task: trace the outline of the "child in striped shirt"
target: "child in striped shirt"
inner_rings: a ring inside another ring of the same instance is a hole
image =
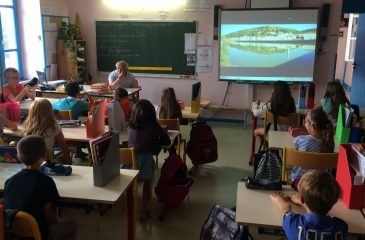
[[[297,137],[293,140],[296,149],[300,151],[313,152],[330,153],[334,151],[334,141],[333,132],[334,134],[333,126],[326,113],[321,109],[314,109],[307,113],[305,120],[305,126],[309,134],[310,135],[301,135]],[[291,175],[291,180],[295,189],[301,177],[309,169],[303,169],[299,167],[293,167]]]

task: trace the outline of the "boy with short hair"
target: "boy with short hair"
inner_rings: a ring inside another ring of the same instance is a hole
[[[92,97],[88,94],[86,92],[81,94],[80,91],[79,83],[78,82],[70,81],[70,82],[66,84],[65,88],[66,94],[67,92],[68,97],[60,99],[60,100],[52,104],[53,109],[56,110],[70,110],[72,111],[73,119],[77,119],[80,115],[84,114],[86,115],[90,104],[94,103]],[[80,99],[85,97],[88,99],[88,102]]]
[[[341,192],[339,185],[333,177],[329,173],[314,170],[308,172],[303,175],[299,183],[299,193],[291,197],[285,196],[280,193],[274,193],[271,195],[272,199],[278,206],[283,217],[283,228],[289,240],[308,239],[346,239],[348,230],[348,225],[341,219],[327,215],[328,213],[338,200]],[[289,202],[289,199],[295,203],[303,206],[307,213],[302,215],[291,212],[291,206]]]
[[[30,214],[36,219],[43,239],[60,239],[74,234],[76,228],[74,222],[67,222],[57,223],[57,214],[56,205],[60,198],[55,183],[52,178],[40,172],[40,168],[46,157],[47,150],[45,142],[43,138],[35,135],[30,135],[21,139],[17,145],[17,149],[18,159],[22,161],[25,165],[25,168],[10,178],[5,182],[4,195],[4,203],[5,209],[12,209],[20,211],[24,211]]]
[[[124,113],[125,119],[127,121],[129,121],[131,109],[132,109],[128,99],[128,91],[125,89],[121,87],[118,87],[114,92],[114,100],[119,102],[120,105]]]
[[[10,67],[6,69],[5,68],[4,75],[5,79],[9,82],[8,83],[4,88],[3,91],[3,95],[6,103],[7,102],[11,102],[9,101],[19,102],[25,98],[23,97],[27,97],[32,99],[33,101],[35,98],[35,90],[37,85],[24,87],[23,85],[19,83],[20,78],[18,70],[14,68]]]

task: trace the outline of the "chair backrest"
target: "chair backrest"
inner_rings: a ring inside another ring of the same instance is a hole
[[[72,117],[72,111],[70,110],[57,110],[59,111],[55,111],[55,115],[58,120],[70,120],[74,119]]]
[[[162,125],[168,126],[167,127],[168,130],[173,130],[180,131],[180,119],[178,118],[174,119],[158,119],[159,124]]]
[[[338,153],[319,153],[299,151],[295,149],[288,148],[284,148],[283,153],[283,162],[284,170],[287,165],[299,167],[307,169],[325,170],[332,169],[336,169],[337,165]],[[283,180],[286,179],[285,175]]]
[[[133,147],[129,148],[120,148],[120,162],[121,164],[125,164],[132,165],[132,168],[135,169],[136,169],[135,151]]]
[[[11,224],[11,230],[16,236],[21,237],[32,237],[36,240],[41,240],[41,236],[38,224],[34,217],[31,215],[23,211],[18,211],[20,212],[17,212]]]
[[[286,116],[277,116],[277,124],[281,124],[291,126],[299,126],[301,125],[300,118],[300,113],[291,113]],[[274,116],[272,112],[268,111],[266,112],[265,113],[265,126],[270,123],[273,124],[274,124]]]

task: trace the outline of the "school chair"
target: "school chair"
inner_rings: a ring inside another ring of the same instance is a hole
[[[166,126],[168,130],[173,130],[181,132],[180,131],[180,119],[178,118],[174,119],[158,119],[159,124],[162,126]],[[178,151],[179,156],[181,151],[181,143],[183,143],[183,159],[185,163],[186,161],[186,139],[183,139],[181,134],[180,132],[177,138],[177,142],[176,144]],[[158,155],[156,155],[156,168],[158,168]]]
[[[323,153],[309,152],[299,151],[295,149],[287,148],[283,148],[282,171],[282,180],[287,182],[288,176],[286,170],[286,166],[291,166],[300,167],[305,169],[322,170],[329,170],[336,169],[337,165],[338,153]]]
[[[61,120],[70,120],[74,119],[72,117],[72,111],[70,110],[57,110],[56,109],[55,114],[56,119]]]
[[[22,211],[18,211],[15,215],[10,225],[10,232],[14,233],[17,236],[23,238],[33,238],[36,240],[41,240],[41,236],[38,224],[36,220],[33,216],[26,212]]]
[[[283,125],[294,126],[300,126],[301,124],[301,114],[299,113],[291,113],[286,116],[277,116],[277,124]],[[268,111],[266,113],[265,111],[264,124],[264,129],[265,127],[264,136],[264,140],[261,144],[259,148],[260,150],[264,142],[267,142],[267,132],[269,131],[268,126],[269,124],[274,125],[274,116],[272,112]]]

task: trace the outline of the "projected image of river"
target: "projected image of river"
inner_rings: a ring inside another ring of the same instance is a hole
[[[230,44],[227,46],[223,46],[223,49],[221,49],[221,54],[226,54],[225,58],[224,56],[225,61],[221,63],[224,67],[276,67],[283,64],[288,63],[296,58],[298,60],[294,64],[306,64],[306,58],[300,58],[306,54],[314,55],[315,46],[311,44],[300,43],[300,42],[294,44],[284,43],[275,43],[267,42],[263,43],[257,42],[254,43],[250,42],[241,42],[239,43]]]

